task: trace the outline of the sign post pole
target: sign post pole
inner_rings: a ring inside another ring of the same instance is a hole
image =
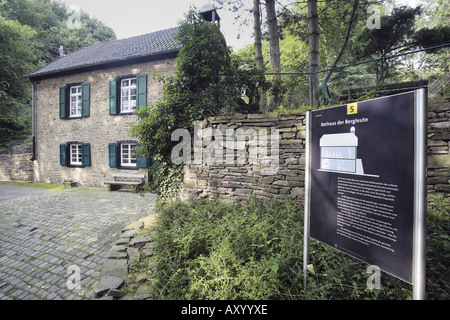
[[[306,140],[305,179],[305,189],[304,212],[304,236],[303,259],[303,267],[304,279],[303,284],[304,290],[306,290],[307,280],[307,267],[309,259],[310,230],[310,186],[311,188],[310,179],[310,161],[311,157],[310,152],[310,145],[311,131],[310,133],[311,125],[311,111],[306,111]]]
[[[425,300],[425,267],[426,245],[426,208],[425,204],[426,198],[426,144],[427,140],[426,135],[427,125],[425,120],[427,116],[426,111],[426,92],[424,87],[415,91],[415,180],[414,201],[413,250],[413,300]]]

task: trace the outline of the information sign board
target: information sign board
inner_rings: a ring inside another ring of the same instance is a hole
[[[425,117],[418,119],[418,105],[417,92],[414,91],[346,105],[311,111],[308,116],[308,160],[307,173],[309,233],[312,238],[316,239],[368,264],[379,266],[382,270],[412,285],[413,281],[415,211],[418,207],[416,194],[418,183],[423,190],[424,177],[419,177],[417,170],[418,160],[417,127],[426,124]]]

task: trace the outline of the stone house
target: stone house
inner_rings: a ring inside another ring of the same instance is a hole
[[[138,118],[132,113],[138,107],[158,100],[163,93],[162,85],[154,75],[163,75],[175,72],[175,63],[180,45],[173,39],[178,28],[172,28],[143,35],[96,45],[80,49],[66,55],[61,54],[58,59],[27,75],[32,84],[33,126],[34,147],[33,153],[35,181],[60,184],[67,180],[73,180],[82,186],[105,187],[104,182],[109,179],[112,173],[146,173],[148,180],[147,168],[150,160],[136,156],[135,149],[140,143],[128,131],[129,125]]]

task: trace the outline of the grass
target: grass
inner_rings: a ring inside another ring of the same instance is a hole
[[[412,298],[412,286],[382,272],[381,277],[381,289],[371,290],[367,289],[367,265],[331,248],[311,239],[310,257],[315,273],[309,275],[308,291],[303,288],[302,256],[303,248],[303,210],[301,205],[288,201],[284,204],[252,200],[244,204],[209,201],[192,201],[184,202],[173,200],[158,203],[156,208],[157,218],[154,228],[157,244],[153,257],[143,259],[131,269],[130,286],[136,289],[138,285],[133,280],[137,274],[146,275],[143,280],[149,288],[153,299],[224,299],[229,300],[242,299],[257,300],[280,299],[284,300],[301,299],[317,300],[322,299],[363,299],[406,300]],[[427,256],[427,299],[448,299],[450,291],[449,275],[450,257],[450,199],[439,196],[430,195],[428,209]]]
[[[65,188],[63,187],[65,186],[61,185],[46,183],[35,183],[31,182],[11,181],[0,181],[0,184],[7,184],[11,185],[24,186],[38,188],[56,189],[60,189]]]

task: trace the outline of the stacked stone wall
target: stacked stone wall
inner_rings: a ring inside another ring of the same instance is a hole
[[[185,181],[183,191],[185,197],[201,198],[208,197],[229,200],[244,200],[252,196],[259,199],[277,199],[281,201],[287,196],[298,198],[303,197],[305,176],[304,171],[305,139],[305,113],[293,113],[284,115],[272,114],[240,114],[233,116],[227,116],[211,117],[203,121],[203,127],[221,131],[224,138],[223,148],[224,163],[211,165],[193,164],[185,166]],[[230,164],[226,157],[228,153],[226,139],[227,129],[237,133],[239,129],[243,132],[259,137],[267,133],[267,154],[269,158],[274,153],[278,153],[278,163],[264,161],[264,156],[258,159],[252,158],[248,148],[252,141],[248,138],[245,159],[239,158],[236,149]],[[278,147],[269,137],[274,131],[270,130],[278,130],[279,136]]]
[[[21,145],[19,146],[14,146],[0,151],[0,180],[9,181],[34,181],[34,170],[32,158],[32,145]]]
[[[244,163],[239,164],[235,155],[233,164],[226,163],[226,156],[222,164],[191,164],[185,166],[184,185],[182,189],[183,198],[215,198],[227,200],[246,200],[252,196],[261,199],[275,199],[282,201],[287,196],[296,199],[302,199],[304,194],[305,168],[305,113],[293,113],[291,114],[239,114],[232,116],[211,117],[202,121],[202,129],[220,130],[224,139],[224,155],[227,154],[226,131],[241,129],[247,132],[251,130],[259,131],[275,129],[279,129],[279,143],[277,148],[279,155],[279,166],[274,174],[261,174],[264,163],[256,163],[246,154],[247,158]],[[428,114],[428,168],[427,175],[428,191],[442,193],[450,197],[450,102],[446,100],[429,101]]]
[[[450,196],[450,155],[449,151],[450,143],[450,101],[446,100],[435,100],[429,102],[428,111],[428,167],[427,174],[428,190],[433,192],[444,193],[448,196]]]

